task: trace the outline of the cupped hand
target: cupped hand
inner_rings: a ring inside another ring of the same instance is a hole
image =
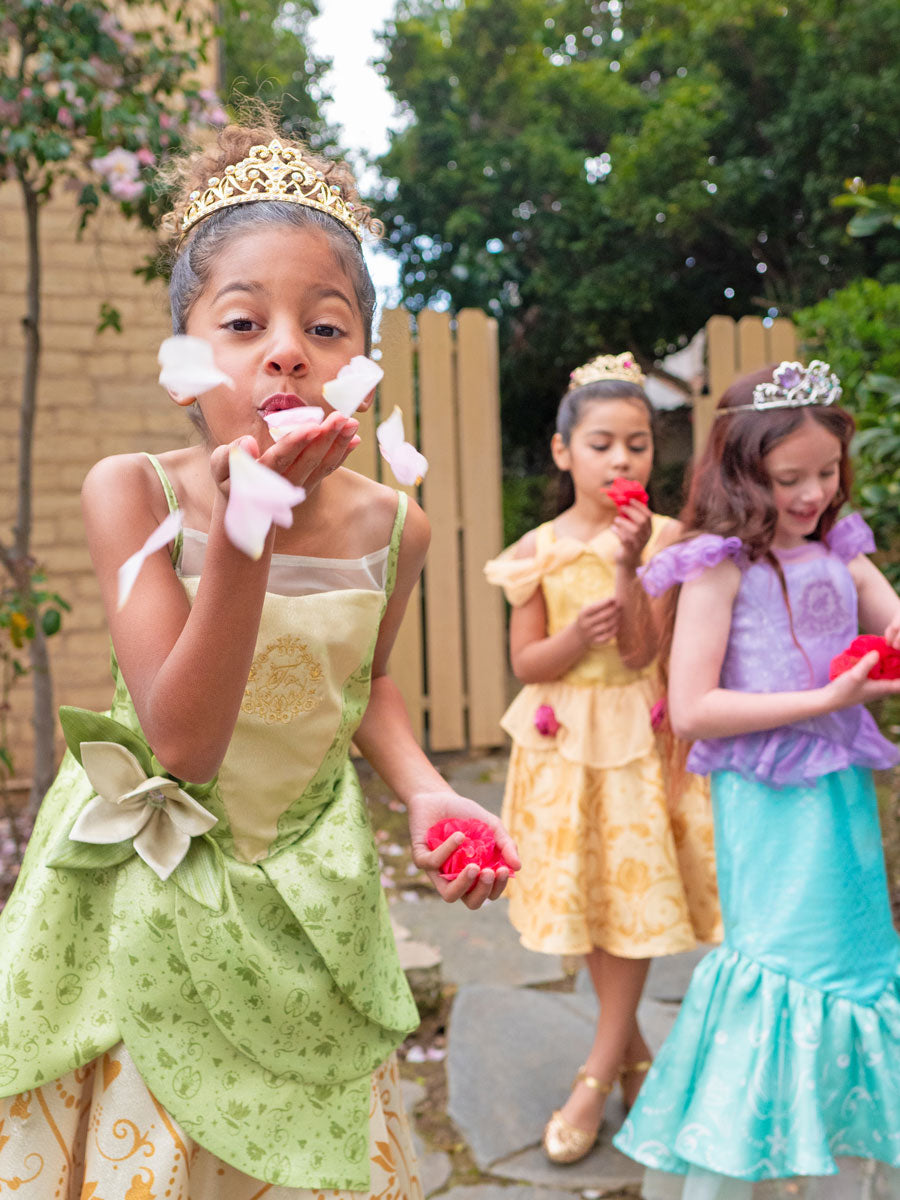
[[[309,493],[326,477],[340,466],[352,450],[360,443],[357,420],[335,411],[331,413],[319,424],[304,424],[287,433],[262,451],[253,435],[246,435],[226,445],[217,446],[210,455],[210,467],[212,476],[219,490],[227,497],[229,475],[228,456],[233,446],[239,446],[262,464],[287,479],[296,486],[303,486]]]
[[[640,565],[642,552],[649,540],[652,532],[652,514],[646,505],[636,500],[631,500],[627,505],[620,509],[612,523],[612,529],[619,539],[621,544],[615,555],[616,562],[635,570]]]
[[[829,701],[829,711],[834,711],[862,703],[868,703],[886,696],[900,694],[900,679],[868,679],[868,673],[879,661],[878,650],[873,650],[864,655],[855,665],[835,677],[825,688]]]
[[[617,636],[619,621],[619,609],[615,598],[610,598],[588,605],[581,609],[575,623],[579,637],[585,647],[603,645]]]
[[[444,791],[417,793],[409,799],[409,822],[413,862],[428,875],[442,899],[448,902],[460,900],[471,909],[477,909],[487,900],[497,899],[503,892],[511,871],[519,870],[521,865],[514,842],[498,818],[478,804],[448,788]],[[427,831],[437,823],[448,819],[474,819],[484,822],[492,829],[496,843],[506,865],[496,870],[480,870],[472,863],[454,880],[444,879],[440,872],[444,863],[465,839],[461,832],[454,833],[434,850],[428,850]]]

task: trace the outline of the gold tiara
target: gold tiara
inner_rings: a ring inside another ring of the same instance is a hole
[[[191,228],[212,213],[228,207],[260,201],[279,201],[298,204],[326,213],[342,223],[362,243],[363,227],[353,214],[354,205],[344,200],[339,184],[328,184],[323,173],[306,161],[299,150],[282,144],[276,137],[267,145],[257,145],[251,148],[249,155],[237,163],[228,165],[221,176],[212,176],[204,189],[192,192],[180,226],[182,240]]]
[[[638,386],[642,386],[646,379],[632,353],[624,352],[616,356],[612,355],[597,356],[584,365],[573,370],[570,375],[569,391],[591,383],[609,380],[621,380],[633,383]]]

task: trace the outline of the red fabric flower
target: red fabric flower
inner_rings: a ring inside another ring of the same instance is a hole
[[[560,724],[556,718],[552,706],[548,705],[540,705],[535,712],[534,723],[538,732],[544,736],[551,737],[555,736],[560,728]]]
[[[613,481],[612,485],[606,489],[608,495],[620,510],[626,507],[630,502],[634,500],[646,505],[649,500],[648,494],[641,484],[636,481],[620,477]]]
[[[650,713],[650,718],[651,726],[654,731],[658,731],[664,724],[667,713],[667,704],[666,697],[663,697],[652,706]]]
[[[870,679],[900,679],[900,651],[893,648],[882,636],[862,635],[854,639],[846,649],[831,661],[828,678],[833,679],[854,666],[868,653],[876,650],[879,654],[879,659],[867,674]]]
[[[453,880],[472,862],[482,869],[494,870],[506,864],[496,844],[493,831],[487,824],[476,819],[447,819],[436,824],[427,831],[426,840],[429,850],[434,850],[456,832],[463,832],[466,838],[442,865],[441,874],[444,879]]]

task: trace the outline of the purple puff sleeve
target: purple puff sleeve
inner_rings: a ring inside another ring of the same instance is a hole
[[[830,550],[846,564],[860,553],[869,554],[876,550],[874,537],[870,528],[859,513],[852,513],[837,522],[825,539]]]
[[[735,560],[742,554],[742,541],[737,537],[724,538],[713,534],[702,534],[689,540],[671,545],[655,555],[645,567],[639,569],[638,574],[645,591],[652,596],[659,596],[673,586],[697,577],[727,558]]]

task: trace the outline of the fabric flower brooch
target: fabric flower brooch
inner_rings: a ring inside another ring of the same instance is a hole
[[[855,666],[865,655],[873,651],[878,651],[879,659],[867,674],[870,679],[900,679],[900,650],[895,649],[881,636],[861,635],[854,639],[846,650],[832,659],[829,670],[829,678],[833,680],[839,675]]]
[[[560,728],[560,724],[556,718],[554,710],[552,706],[544,704],[539,706],[535,712],[534,723],[535,727],[540,734],[547,737],[552,737],[556,735]]]
[[[454,818],[438,822],[427,831],[426,840],[429,850],[434,850],[456,832],[462,832],[465,836],[464,840],[442,865],[441,876],[448,880],[454,880],[471,864],[477,865],[480,870],[489,869],[496,870],[506,864],[496,844],[493,831],[487,824],[476,819],[458,819]]]
[[[620,511],[628,506],[633,500],[646,505],[649,501],[648,494],[641,484],[634,480],[618,477],[605,491]]]

